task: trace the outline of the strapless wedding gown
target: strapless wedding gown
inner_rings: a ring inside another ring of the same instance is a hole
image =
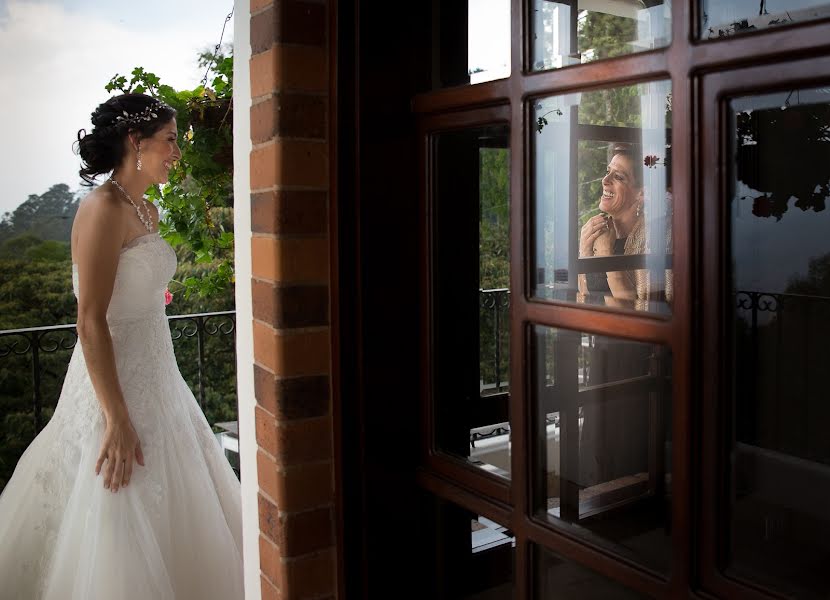
[[[165,311],[164,292],[176,269],[176,253],[156,233],[139,237],[122,250],[107,318],[112,337],[118,376],[131,418],[142,445],[146,466],[135,465],[131,482],[115,494],[103,488],[103,475],[96,476],[94,470],[104,431],[103,416],[90,381],[80,341],[74,349],[55,413],[21,458],[0,499],[0,600],[242,600],[243,594],[240,486],[194,397],[178,370]],[[73,267],[74,295],[84,294]]]

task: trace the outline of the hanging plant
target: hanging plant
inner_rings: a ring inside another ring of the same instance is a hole
[[[826,200],[830,193],[830,177],[827,166],[830,162],[830,104],[824,103],[790,106],[788,98],[783,107],[745,111],[736,114],[737,130],[736,163],[738,180],[760,194],[748,198],[753,200],[753,215],[760,217],[774,217],[779,221],[789,208],[791,198],[795,199],[793,205],[803,211],[812,210],[818,213],[826,208]],[[797,152],[781,150],[797,148]]]

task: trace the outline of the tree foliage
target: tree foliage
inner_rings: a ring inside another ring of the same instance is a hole
[[[509,284],[509,149],[485,148],[480,151],[480,207],[479,230],[479,252],[480,262],[479,285],[481,289],[507,288]]]
[[[72,223],[77,210],[79,201],[76,194],[72,192],[66,184],[57,184],[41,195],[31,195],[13,211],[5,213],[0,221],[0,244],[25,232],[44,240],[69,241]]]
[[[580,20],[577,36],[580,52],[594,60],[606,59],[632,53],[631,43],[638,40],[637,20],[592,10],[585,13]]]
[[[822,298],[830,298],[830,252],[818,257],[810,258],[808,264],[808,270],[806,275],[799,277],[792,278],[788,283],[785,293]]]
[[[509,234],[510,212],[509,177],[510,151],[506,148],[482,148],[479,152],[479,289],[486,290],[509,288],[510,264],[510,251]],[[491,384],[498,380],[505,383],[509,377],[509,324],[506,298],[500,293],[492,294],[489,299],[494,302],[493,307],[479,305],[479,344],[480,364],[479,377],[486,384]],[[497,349],[502,358],[498,375],[495,359]]]

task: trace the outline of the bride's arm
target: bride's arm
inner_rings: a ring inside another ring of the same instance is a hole
[[[78,268],[79,288],[77,329],[91,381],[106,420],[106,430],[96,468],[98,474],[104,466],[104,488],[115,490],[128,483],[131,475],[133,458],[143,465],[143,458],[137,436],[132,425],[117,375],[112,340],[106,319],[106,315],[113,290],[120,251],[124,237],[123,213],[116,199],[103,190],[99,189],[94,191],[81,203],[73,227],[74,248],[73,259]]]

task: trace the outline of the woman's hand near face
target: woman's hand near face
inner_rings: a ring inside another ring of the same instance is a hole
[[[583,257],[611,255],[613,252],[613,246],[615,239],[615,232],[605,215],[600,214],[593,217],[586,222],[582,228],[580,233],[579,256]]]

